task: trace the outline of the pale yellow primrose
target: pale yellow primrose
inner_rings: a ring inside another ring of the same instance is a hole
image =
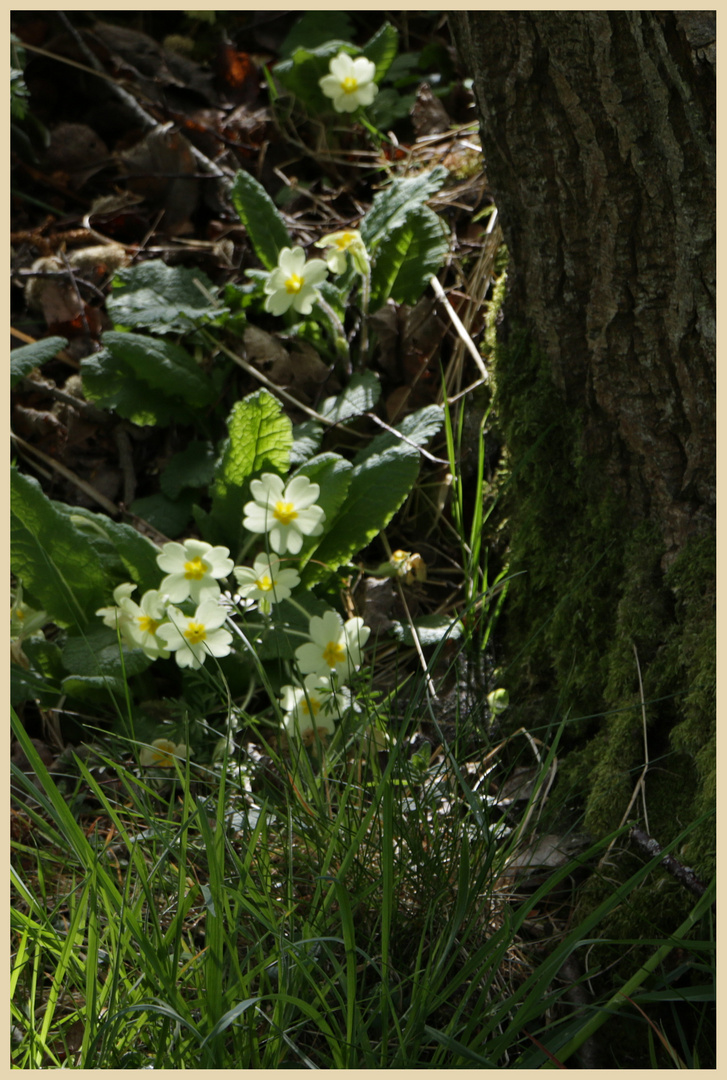
[[[374,81],[376,67],[374,63],[361,55],[355,59],[344,52],[340,53],[329,62],[329,73],[318,81],[324,95],[333,100],[334,109],[339,112],[353,112],[360,106],[369,106],[378,92],[378,87]]]

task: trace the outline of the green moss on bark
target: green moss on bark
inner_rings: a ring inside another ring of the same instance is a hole
[[[645,792],[649,831],[664,845],[715,804],[715,537],[695,535],[665,575],[661,568],[663,549],[657,523],[636,520],[605,479],[603,460],[582,452],[582,418],[566,406],[551,378],[549,364],[526,334],[510,331],[507,346],[495,345],[495,407],[507,457],[497,483],[509,543],[508,558],[513,579],[499,635],[506,664],[502,679],[511,694],[510,722],[542,736],[565,717],[567,726],[559,781],[561,792],[579,796],[589,833],[598,838],[618,827],[624,817],[645,822],[641,796],[628,807],[645,763],[644,722],[649,750]],[[714,828],[710,822],[701,825],[677,855],[707,880],[714,873]],[[689,905],[690,896],[670,887],[663,890],[670,903]]]

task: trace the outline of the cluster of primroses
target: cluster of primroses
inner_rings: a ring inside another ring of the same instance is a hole
[[[115,605],[97,610],[106,625],[118,629],[124,643],[141,650],[151,659],[174,657],[180,668],[199,668],[209,656],[223,658],[232,652],[230,605],[223,596],[220,583],[232,573],[238,582],[236,601],[253,606],[268,618],[274,605],[289,598],[301,580],[295,568],[282,568],[280,555],[300,553],[304,536],[318,536],[323,532],[324,510],[315,504],[321,488],[303,476],[295,477],[286,484],[279,476],[267,473],[249,485],[253,499],[245,505],[243,525],[250,533],[267,534],[270,551],[258,554],[252,566],[234,566],[228,549],[195,539],[164,544],[156,561],[165,575],[157,589],[147,591],[137,604],[131,597],[137,585],[124,582],[113,591]],[[296,735],[307,741],[333,733],[335,720],[351,703],[345,684],[362,663],[362,651],[371,631],[358,616],[345,621],[332,609],[309,620],[309,639],[294,652],[302,684],[282,686],[281,699],[287,735]]]

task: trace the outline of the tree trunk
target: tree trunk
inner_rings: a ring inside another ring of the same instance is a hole
[[[669,566],[690,535],[713,528],[715,492],[715,11],[464,11],[449,16],[465,68],[473,75],[486,170],[511,258],[507,308],[526,318],[550,361],[552,376],[568,407],[582,414],[581,452],[602,462],[604,474],[637,520],[649,519],[657,524],[664,541],[663,567]]]

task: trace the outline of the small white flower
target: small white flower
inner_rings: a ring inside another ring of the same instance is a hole
[[[205,597],[210,598],[219,596],[220,588],[215,579],[228,577],[233,568],[233,561],[229,557],[229,550],[222,546],[214,547],[203,541],[189,538],[182,544],[173,541],[165,544],[157,558],[158,566],[168,574],[160,583],[160,591],[166,593],[170,601],[176,604],[188,598],[197,604]]]
[[[295,653],[300,671],[304,674],[336,674],[341,681],[346,681],[362,662],[362,649],[370,634],[370,628],[364,625],[363,619],[359,617],[351,618],[344,624],[340,616],[334,611],[327,611],[322,617],[314,616],[310,619],[309,630],[311,641],[298,647]]]
[[[369,268],[369,256],[359,230],[343,230],[327,235],[320,240],[315,242],[315,247],[328,249],[325,253],[325,260],[330,271],[335,274],[342,274],[346,268],[346,251],[350,253],[354,266],[358,273],[367,276]]]
[[[224,608],[213,599],[206,599],[197,608],[194,615],[186,616],[178,607],[170,606],[167,611],[169,622],[160,627],[157,633],[169,650],[175,652],[175,658],[179,667],[199,668],[208,655],[223,657],[230,653],[231,633],[221,626],[227,617]]]
[[[329,62],[329,73],[318,81],[324,95],[333,99],[334,109],[339,112],[353,112],[360,106],[369,106],[378,92],[378,86],[373,82],[377,66],[362,55],[354,59],[345,52],[340,53]]]
[[[314,302],[319,294],[317,286],[321,284],[327,276],[328,271],[325,262],[320,259],[306,260],[305,251],[300,247],[282,249],[279,254],[277,267],[270,273],[264,286],[266,295],[265,310],[275,315],[281,315],[291,308],[304,315],[310,314]]]
[[[246,567],[235,567],[233,572],[239,584],[239,595],[244,599],[257,601],[260,609],[264,614],[269,614],[273,603],[279,603],[289,597],[292,591],[301,581],[296,569],[280,569],[280,560],[277,556],[263,553],[257,556],[252,568]]]
[[[287,735],[301,737],[305,743],[313,740],[315,730],[321,738],[334,732],[335,721],[349,705],[348,694],[333,691],[330,677],[311,674],[305,678],[303,687],[287,685],[281,688],[281,705],[286,714],[284,721],[284,727]]]
[[[167,597],[158,590],[149,590],[142,597],[139,605],[129,598],[125,599],[122,604],[124,612],[132,617],[125,623],[124,634],[128,641],[136,647],[141,648],[148,657],[153,660],[159,658],[165,659],[170,655],[163,640],[158,637],[158,631],[166,619]]]
[[[125,629],[133,618],[133,612],[128,612],[126,604],[137,587],[134,583],[123,583],[114,590],[113,595],[115,606],[104,607],[97,610],[95,614],[103,619],[104,625],[114,629],[118,628],[125,638]]]
[[[260,479],[251,481],[250,491],[255,501],[245,504],[243,526],[253,533],[270,533],[270,544],[274,552],[296,554],[301,550],[304,536],[318,536],[323,532],[324,511],[314,504],[320,492],[319,486],[304,476],[297,476],[284,487],[282,479],[274,474],[265,473]]]
[[[188,755],[188,747],[184,744],[174,744],[171,740],[164,738],[157,738],[148,746],[144,746],[140,753],[139,760],[141,767],[174,768],[174,758],[185,760]]]

